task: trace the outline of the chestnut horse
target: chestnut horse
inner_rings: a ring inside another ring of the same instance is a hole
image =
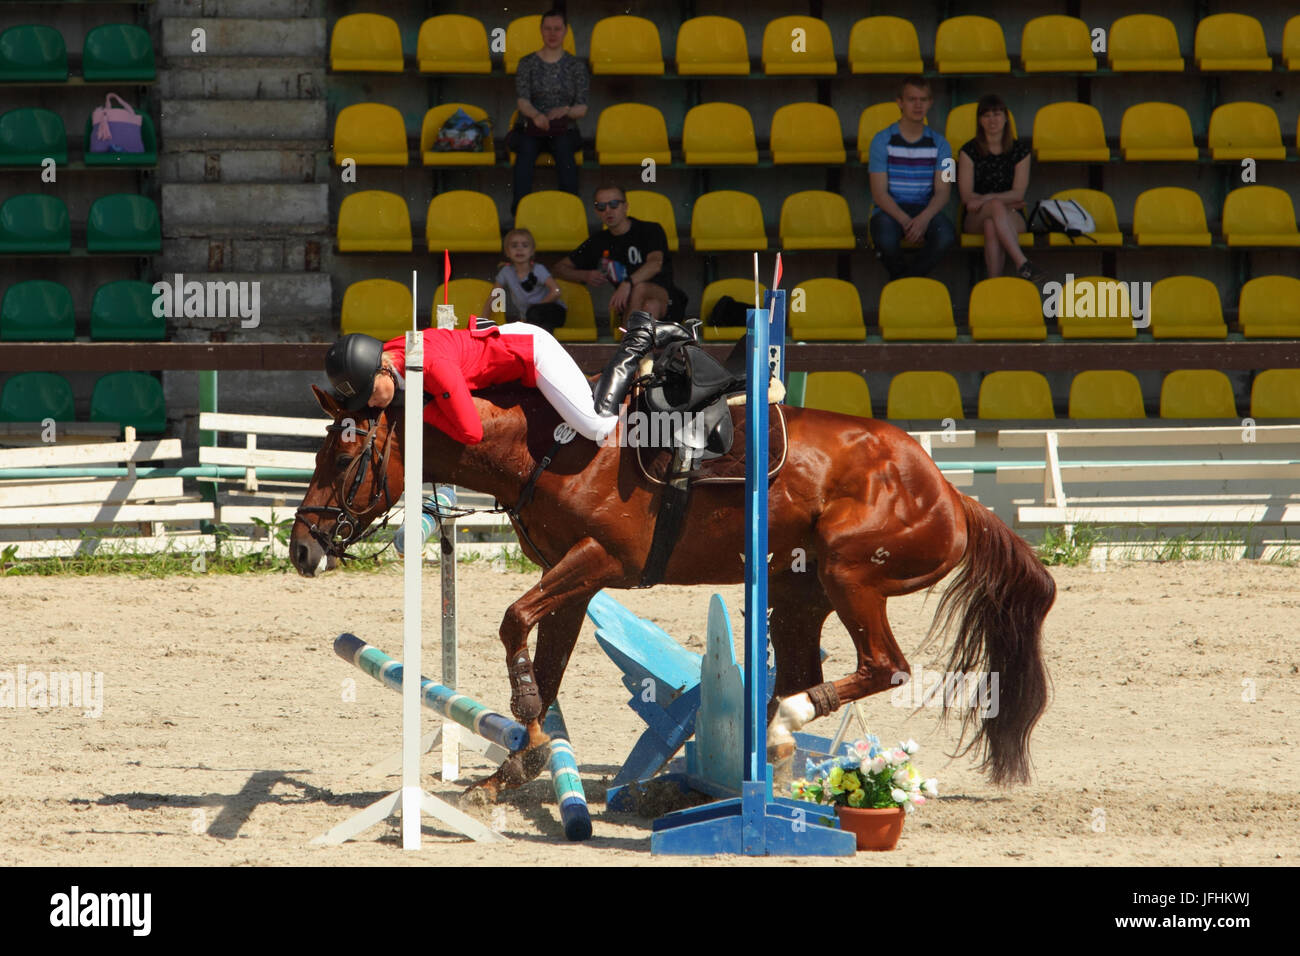
[[[954,489],[920,445],[904,432],[879,420],[787,407],[787,461],[769,485],[770,632],[776,667],[775,695],[769,714],[769,756],[777,762],[793,754],[792,730],[851,701],[888,690],[911,673],[886,619],[886,599],[935,585],[956,568],[922,648],[957,624],[947,662],[949,672],[997,672],[1000,701],[983,713],[965,709],[958,747],[967,738],[994,783],[1027,782],[1030,773],[1029,736],[1047,703],[1049,681],[1040,650],[1042,623],[1055,598],[1055,583],[1029,545],[986,508]],[[500,628],[511,687],[511,710],[529,731],[529,744],[479,785],[490,798],[537,775],[545,765],[548,739],[539,720],[556,696],[590,598],[601,588],[636,588],[647,557],[662,491],[641,478],[633,449],[576,438],[560,448],[515,524],[524,554],[544,568],[539,582],[506,610]],[[316,459],[316,471],[293,526],[289,552],[296,569],[308,577],[333,564],[372,522],[388,511],[403,487],[401,403],[364,411],[351,423],[333,398],[313,386],[323,410],[335,421]],[[550,448],[559,417],[539,392],[514,385],[488,388],[473,396],[485,428],[482,442],[466,447],[433,427],[425,427],[424,481],[458,484],[514,505],[531,473]],[[744,486],[737,484],[700,484],[692,492],[682,535],[667,564],[662,583],[719,585],[743,582]],[[847,628],[857,651],[854,672],[824,684],[819,649],[823,624],[833,609]],[[535,672],[526,642],[535,624],[538,628]]]

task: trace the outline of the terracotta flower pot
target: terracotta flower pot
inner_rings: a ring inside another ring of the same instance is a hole
[[[886,851],[895,849],[900,837],[906,813],[902,807],[886,808],[855,808],[837,805],[836,811],[842,829],[854,833],[856,837],[858,850]]]

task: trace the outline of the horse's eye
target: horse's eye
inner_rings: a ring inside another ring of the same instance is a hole
[[[336,460],[335,468],[340,470],[344,469],[351,463],[353,455],[342,454]]]

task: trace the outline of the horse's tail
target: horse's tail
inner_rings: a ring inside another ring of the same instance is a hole
[[[1030,776],[1029,738],[1048,701],[1050,683],[1041,652],[1042,624],[1055,599],[1055,582],[1030,546],[986,507],[962,494],[961,505],[966,519],[967,546],[956,576],[939,602],[929,636],[948,631],[955,620],[961,619],[947,664],[949,675],[964,674],[963,687],[970,681],[988,681],[977,686],[979,697],[967,695],[958,745],[959,756],[975,747],[981,770],[989,772],[993,784],[1028,783]],[[952,696],[945,694],[943,713],[946,718]],[[975,735],[961,748],[972,727]]]

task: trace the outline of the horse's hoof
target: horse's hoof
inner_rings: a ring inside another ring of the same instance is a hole
[[[793,781],[793,751],[782,758],[778,753],[774,758],[773,751],[781,748],[770,748],[768,755],[772,770],[773,789],[775,793],[784,793],[788,791],[789,784]]]
[[[788,742],[770,742],[767,748],[767,758],[769,763],[776,767],[784,765],[788,768],[792,763],[796,747],[792,739]]]
[[[462,793],[457,802],[462,809],[481,809],[491,807],[496,802],[496,794],[480,783],[472,786]]]

